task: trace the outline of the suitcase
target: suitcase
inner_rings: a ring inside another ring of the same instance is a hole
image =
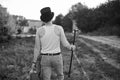
[[[43,80],[42,76],[41,63],[41,58],[43,57],[39,56],[36,63],[35,68],[32,74],[31,72],[29,75],[29,80]]]
[[[30,80],[41,80],[37,72],[34,72],[30,74]]]

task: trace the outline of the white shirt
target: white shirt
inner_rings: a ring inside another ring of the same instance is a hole
[[[50,54],[54,53],[52,54],[56,53],[61,52],[60,46],[61,42],[63,46],[68,48],[69,50],[71,48],[70,44],[68,43],[70,42],[68,42],[63,29],[61,26],[55,25],[47,26],[43,25],[45,26],[39,28],[36,33],[36,40],[35,45],[36,43],[36,48],[39,48],[37,49],[41,48],[41,53],[45,53],[43,54],[48,53],[52,53]]]

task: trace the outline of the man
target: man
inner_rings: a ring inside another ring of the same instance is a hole
[[[37,30],[36,35],[35,44],[34,53],[34,57],[32,66],[32,70],[34,68],[36,61],[39,55],[41,55],[42,56],[41,63],[42,70],[43,80],[50,80],[51,76],[51,72],[53,68],[54,69],[57,75],[58,80],[62,80],[64,79],[63,68],[63,62],[60,46],[61,43],[64,47],[66,47],[70,50],[75,50],[75,46],[74,45],[70,45],[70,44],[67,40],[63,29],[62,27],[58,25],[52,24],[52,19],[54,15],[54,12],[51,12],[51,11],[50,7],[46,7],[40,10],[41,14],[40,18],[42,22],[43,20],[44,25]]]

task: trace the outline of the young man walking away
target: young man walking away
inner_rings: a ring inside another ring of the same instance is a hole
[[[40,18],[41,20],[45,25],[44,25],[37,30],[36,35],[35,44],[34,53],[34,57],[32,66],[32,70],[34,68],[36,61],[39,55],[41,55],[42,56],[41,63],[42,70],[43,80],[50,80],[51,76],[52,69],[54,69],[57,75],[58,80],[64,80],[63,67],[63,62],[60,46],[61,43],[64,47],[66,47],[70,50],[75,50],[75,46],[73,45],[69,45],[71,44],[67,41],[63,28],[61,26],[53,24],[52,21],[53,15],[54,17],[54,12],[51,12],[51,11],[50,7],[46,7],[40,10],[41,14]]]

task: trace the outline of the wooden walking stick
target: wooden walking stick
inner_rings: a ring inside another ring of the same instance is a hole
[[[73,52],[73,50],[71,50],[71,55],[70,64],[69,68],[68,77],[70,77],[72,64]],[[74,35],[73,42],[73,46],[75,44],[75,40],[76,34],[76,30],[74,30]]]

